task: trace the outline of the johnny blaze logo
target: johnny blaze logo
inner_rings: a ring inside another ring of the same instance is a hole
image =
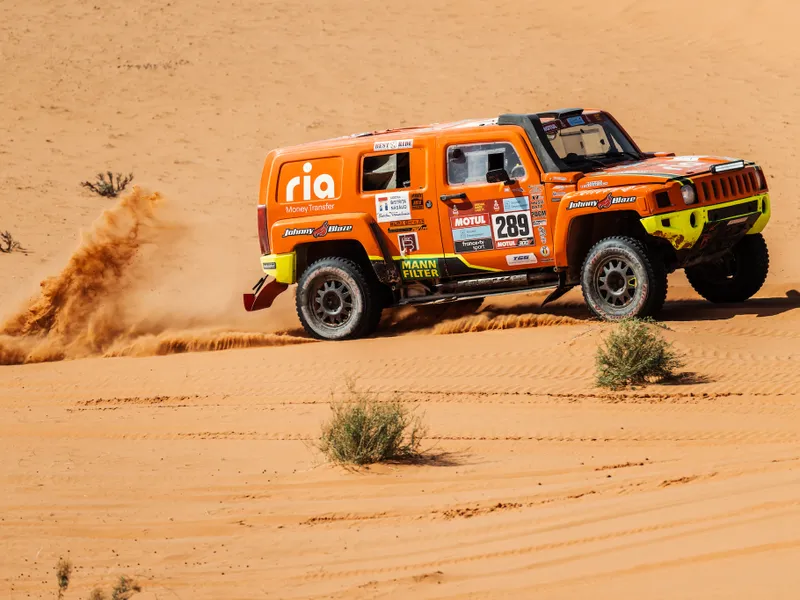
[[[600,210],[608,209],[613,205],[632,203],[637,200],[637,196],[614,196],[610,192],[606,197],[600,200],[576,201],[571,201],[566,210],[594,207]]]
[[[310,235],[315,238],[320,238],[324,237],[329,233],[339,233],[352,231],[352,225],[342,225],[330,224],[326,221],[316,228],[287,228],[283,233],[282,237],[289,237]]]

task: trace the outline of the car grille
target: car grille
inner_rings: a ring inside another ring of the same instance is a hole
[[[742,215],[753,213],[759,211],[757,199],[747,202],[710,210],[708,212],[709,221],[717,221],[731,218]]]
[[[752,196],[758,192],[758,179],[752,169],[729,174],[713,175],[699,181],[696,187],[700,202],[728,201]]]

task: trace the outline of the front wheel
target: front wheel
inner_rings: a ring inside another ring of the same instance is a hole
[[[612,236],[599,241],[590,250],[582,266],[581,282],[584,299],[593,314],[604,320],[617,321],[625,318],[654,316],[663,306],[667,292],[667,275],[663,262],[659,257],[651,255],[643,243],[627,236]]]
[[[339,257],[330,257],[318,260],[308,267],[299,280],[296,298],[296,306],[299,319],[307,332],[315,338],[327,340],[337,340],[357,338],[368,335],[374,331],[380,318],[382,306],[376,292],[358,264],[348,259]]]
[[[711,262],[688,267],[685,271],[688,281],[696,292],[708,301],[716,303],[730,303],[743,302],[759,291],[766,279],[769,268],[769,255],[766,243],[761,234],[747,235],[723,256]]]

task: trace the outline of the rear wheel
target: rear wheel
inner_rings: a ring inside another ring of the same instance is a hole
[[[331,257],[318,260],[308,267],[299,280],[296,298],[296,305],[298,316],[306,331],[315,338],[329,340],[351,339],[368,335],[374,331],[380,319],[382,307],[375,290],[359,265],[349,259],[338,257]]]
[[[708,301],[716,303],[729,303],[742,302],[753,296],[764,285],[769,269],[769,256],[766,242],[761,234],[745,235],[729,252],[714,261],[686,268],[685,272],[688,280],[695,291]]]
[[[605,320],[616,321],[624,318],[653,316],[660,311],[666,298],[667,288],[667,274],[663,262],[659,257],[651,255],[643,243],[627,236],[614,236],[599,241],[590,250],[582,266],[581,282],[584,299],[593,314]]]

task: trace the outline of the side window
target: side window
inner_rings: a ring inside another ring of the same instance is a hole
[[[513,145],[507,142],[495,142],[491,143],[456,145],[447,148],[447,161],[448,181],[449,185],[461,185],[481,183],[486,183],[486,175],[489,170],[504,168],[511,177],[515,179],[525,178],[526,172],[519,156]]]
[[[364,157],[362,172],[362,191],[377,191],[406,189],[411,187],[410,164],[410,154],[406,152]]]

